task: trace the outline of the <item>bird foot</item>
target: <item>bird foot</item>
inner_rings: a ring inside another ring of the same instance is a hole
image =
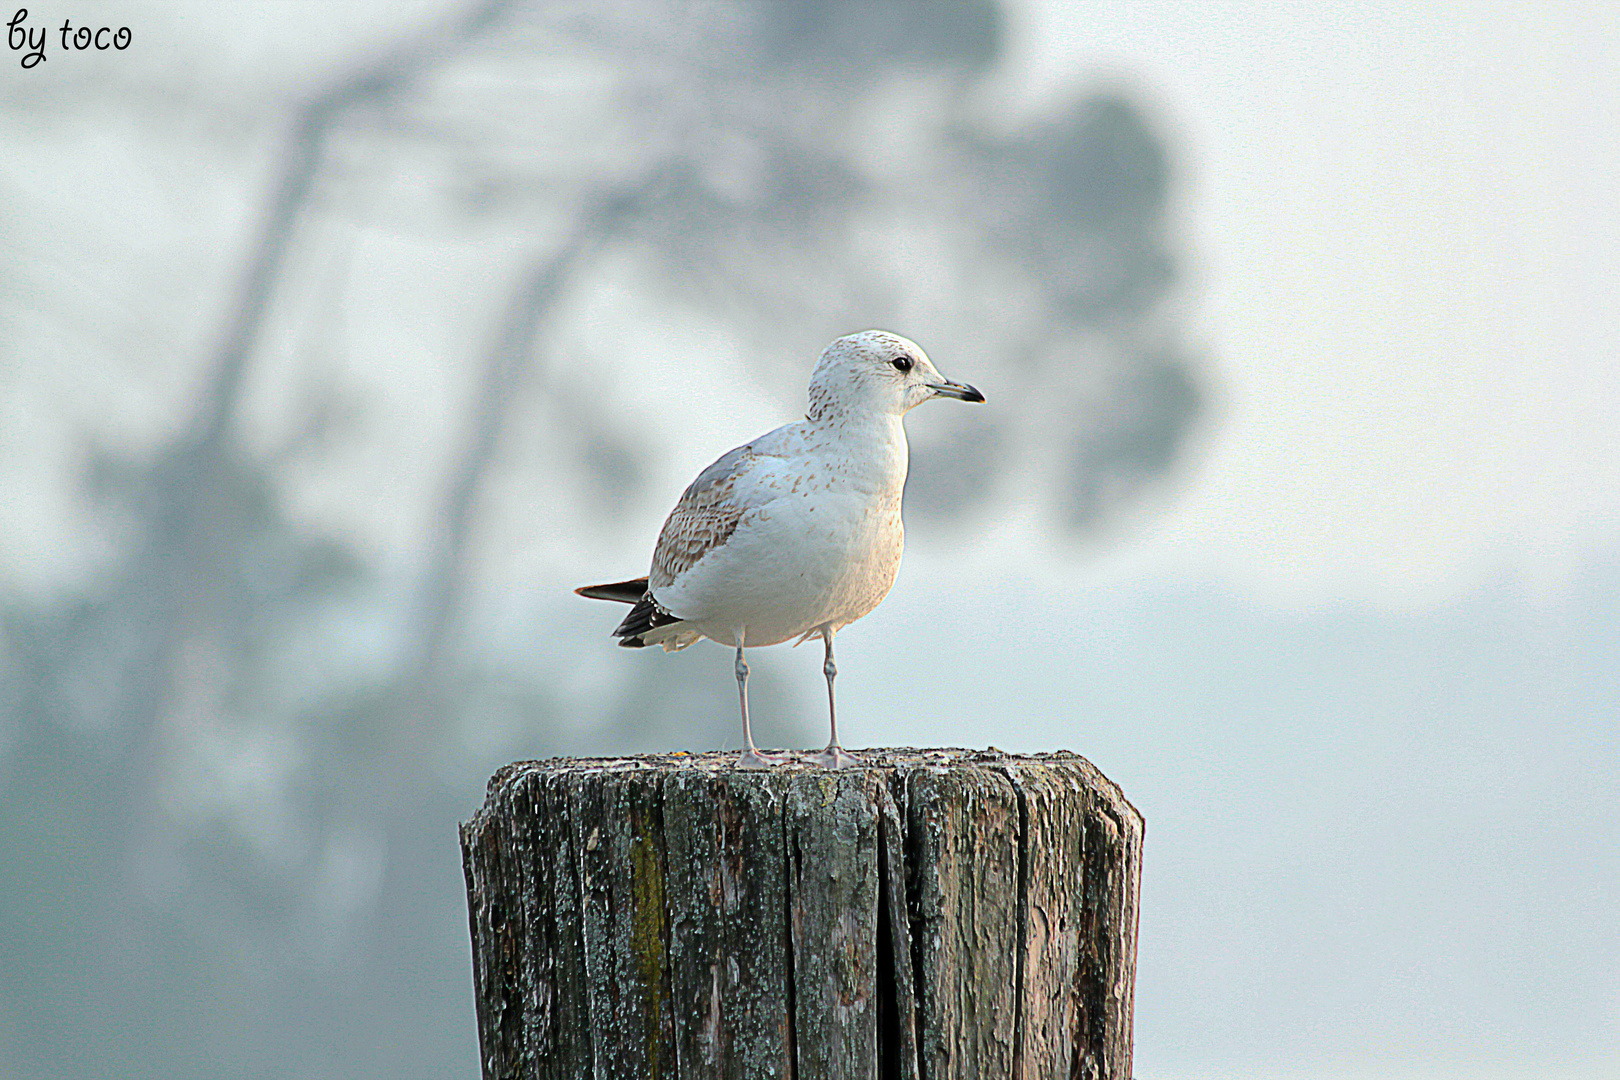
[[[768,754],[761,752],[754,748],[749,748],[741,754],[736,764],[738,769],[769,769],[777,767],[791,760],[788,755]]]
[[[811,756],[811,762],[822,768],[835,769],[852,767],[860,765],[860,759],[844,750],[841,746],[834,744],[820,752]]]

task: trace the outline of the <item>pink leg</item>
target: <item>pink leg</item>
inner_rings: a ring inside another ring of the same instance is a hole
[[[827,747],[813,758],[815,763],[826,768],[843,768],[859,765],[859,759],[845,751],[839,743],[836,726],[836,709],[834,695],[834,682],[836,671],[833,655],[833,631],[824,626],[821,631],[826,647],[824,670],[828,686],[830,729],[830,738]]]

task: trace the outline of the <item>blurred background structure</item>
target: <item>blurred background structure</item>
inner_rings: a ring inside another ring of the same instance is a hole
[[[986,409],[913,413],[908,562],[891,601],[839,640],[847,741],[1076,749],[1121,783],[1149,820],[1136,1059],[1140,1076],[1620,1076],[1620,728],[1620,214],[1620,32],[1592,8],[1285,11],[1245,4],[1104,7],[990,0],[486,3],[39,5],[28,23],[129,25],[128,51],[48,54],[0,81],[0,835],[0,1076],[474,1077],[478,1072],[456,831],[494,767],[517,757],[736,745],[729,661],[720,649],[628,656],[609,643],[615,614],[571,596],[573,584],[638,572],[681,485],[723,450],[798,413],[816,351],[836,334],[878,325],[918,339],[945,372],[987,390]],[[808,744],[820,729],[819,663],[784,648],[754,661],[761,743]]]

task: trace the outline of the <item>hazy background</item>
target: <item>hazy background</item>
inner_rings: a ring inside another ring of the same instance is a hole
[[[690,476],[724,450],[799,413],[813,356],[834,335],[878,325],[915,337],[947,375],[984,388],[990,404],[913,413],[908,560],[889,602],[840,637],[840,692],[849,746],[921,743],[1078,750],[1118,781],[1149,819],[1138,993],[1138,1077],[1620,1077],[1620,200],[1620,25],[1599,6],[917,3],[68,4],[31,5],[27,26],[130,26],[128,50],[0,60],[0,1077],[474,1077],[478,1071],[456,823],[477,808],[488,772],[513,757],[738,744],[726,654],[625,654],[606,637],[619,612],[572,597],[570,586],[642,572],[661,518]],[[761,742],[812,746],[823,734],[819,658],[780,648],[753,657]]]

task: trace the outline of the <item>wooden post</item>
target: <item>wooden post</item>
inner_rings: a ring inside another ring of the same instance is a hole
[[[736,770],[734,753],[546,761],[509,765],[492,778],[485,807],[462,827],[483,1075],[489,1080],[667,1080],[1129,1080],[1143,818],[1093,765],[1072,754],[1025,756],[955,750],[862,751],[863,767],[832,772],[796,765],[765,771]]]

